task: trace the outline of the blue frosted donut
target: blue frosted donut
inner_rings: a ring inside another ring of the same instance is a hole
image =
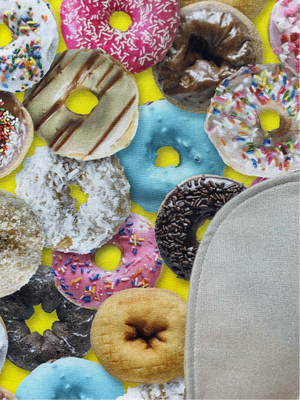
[[[179,183],[192,176],[202,174],[223,175],[225,165],[203,128],[206,115],[187,112],[174,106],[165,99],[139,106],[139,123],[136,135],[128,147],[117,153],[131,186],[130,198],[145,210],[151,212],[156,212],[167,194]],[[170,146],[179,153],[180,160],[178,166],[156,167],[157,150],[165,146]]]
[[[50,364],[45,363],[36,368],[34,371],[23,380],[17,389],[16,396],[19,400],[45,400],[49,399],[53,400],[58,399],[77,399],[101,400],[114,399],[125,394],[125,391],[120,381],[114,378],[100,365],[94,362],[83,359],[72,357],[57,360]]]

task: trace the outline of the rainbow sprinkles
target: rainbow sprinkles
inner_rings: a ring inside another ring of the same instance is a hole
[[[55,55],[58,43],[58,34],[56,21],[51,11],[49,3],[46,3],[41,0],[26,0],[26,3],[8,0],[1,0],[0,7],[0,24],[3,23],[7,25],[10,31],[13,40],[7,45],[0,48],[0,89],[11,92],[20,92],[31,87],[39,81],[49,69]]]
[[[290,72],[282,69],[282,65],[276,64],[242,67],[237,74],[223,81],[218,87],[209,107],[205,125],[205,129],[210,138],[217,148],[224,162],[241,173],[264,177],[270,177],[300,169],[299,163],[300,159],[299,142],[300,123],[299,104],[300,99],[299,86],[299,79]],[[260,113],[267,110],[276,111],[280,117],[280,127],[268,132],[261,127],[259,117]]]

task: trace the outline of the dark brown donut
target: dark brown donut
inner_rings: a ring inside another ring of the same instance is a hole
[[[205,1],[187,6],[182,8],[181,22],[175,39],[165,58],[153,67],[154,78],[159,88],[170,102],[183,109],[194,112],[204,112],[208,107],[218,85],[221,81],[234,73],[243,65],[254,64],[263,59],[262,41],[256,29],[250,20],[235,8],[217,2]]]
[[[227,178],[210,175],[203,175],[189,178],[183,182],[167,195],[158,212],[155,227],[155,233],[157,245],[161,255],[166,265],[180,278],[189,280],[196,253],[199,246],[199,243],[196,236],[197,230],[206,220],[211,220],[219,209],[232,198],[247,188],[244,184],[238,182]]]
[[[31,371],[41,364],[47,362],[48,360],[71,356],[76,357],[82,357],[91,349],[90,338],[90,330],[92,321],[96,311],[92,310],[84,309],[71,303],[61,295],[55,286],[54,278],[51,271],[51,267],[45,266],[39,266],[37,271],[26,285],[16,292],[0,299],[0,314],[4,321],[7,329],[9,342],[7,358],[16,365],[21,368]],[[34,313],[34,306],[41,304],[44,311],[50,313],[56,310],[59,321],[55,321],[52,326],[52,330],[45,330],[43,336],[36,332],[30,333],[30,330],[26,324],[25,320],[30,318]]]

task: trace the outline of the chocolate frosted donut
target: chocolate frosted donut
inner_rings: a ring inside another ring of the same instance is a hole
[[[29,283],[22,287],[18,292],[0,299],[0,313],[6,325],[9,341],[7,358],[19,367],[31,371],[41,364],[49,360],[72,356],[82,357],[91,349],[90,340],[90,329],[92,321],[96,311],[84,309],[73,304],[64,298],[59,292],[55,286],[55,282],[51,271],[51,267],[45,266],[40,266],[34,276],[30,279]],[[40,304],[45,312],[50,313],[56,310],[59,321],[55,321],[52,326],[52,331],[48,329],[44,332],[43,336],[36,332],[30,333],[30,330],[26,324],[25,320],[30,318],[34,313],[34,306]]]
[[[237,71],[242,65],[255,64],[263,61],[263,51],[261,38],[252,22],[235,8],[217,2],[205,1],[183,7],[180,25],[175,39],[165,58],[153,67],[154,78],[159,88],[170,102],[183,109],[194,112],[205,112],[215,91],[217,85],[224,79]]]
[[[196,236],[197,230],[206,220],[211,220],[219,209],[232,198],[247,188],[245,185],[236,181],[227,178],[211,175],[203,175],[189,178],[183,182],[167,195],[159,210],[155,227],[156,241],[161,255],[166,265],[180,278],[189,280],[194,260],[199,244]]]

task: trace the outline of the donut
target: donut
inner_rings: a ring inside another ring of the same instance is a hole
[[[300,15],[300,4],[298,0],[279,0],[275,4],[270,16],[268,30],[270,43],[274,54],[279,58],[283,65],[299,77],[300,71],[300,29],[299,25]]]
[[[225,165],[207,136],[203,128],[205,116],[189,113],[174,106],[165,99],[139,106],[139,126],[135,137],[127,148],[117,153],[120,162],[131,185],[130,192],[131,200],[135,202],[145,210],[151,212],[157,212],[161,203],[167,193],[183,180],[191,176],[203,173],[222,175]],[[165,146],[170,146],[179,154],[180,162],[177,167],[170,165],[165,168],[155,166],[158,149]]]
[[[81,357],[85,356],[91,347],[90,340],[90,327],[96,311],[83,309],[73,304],[64,298],[58,291],[55,286],[55,282],[51,271],[51,267],[41,265],[28,283],[17,292],[0,299],[0,314],[5,322],[7,328],[9,343],[7,358],[20,368],[31,371],[41,364],[50,360],[73,356]],[[34,313],[34,306],[41,304],[44,311],[51,314],[55,309],[59,321],[55,321],[52,326],[52,330],[46,329],[42,335],[37,332],[31,332],[26,324],[26,320],[30,318]]]
[[[180,7],[179,0],[168,0],[163,2],[159,0],[131,0],[123,1],[113,0],[101,1],[97,0],[92,2],[85,0],[63,0],[60,8],[62,33],[68,48],[100,48],[123,64],[128,71],[135,73],[144,71],[163,59],[172,43],[177,31],[180,19]],[[127,13],[133,22],[126,32],[112,27],[109,22],[111,16],[115,11]]]
[[[0,400],[17,400],[17,398],[10,392],[2,387],[0,387]]]
[[[133,76],[111,57],[100,50],[68,50],[56,56],[50,71],[36,87],[26,93],[24,105],[31,114],[36,132],[54,152],[64,156],[84,160],[98,159],[109,156],[128,145],[135,133],[138,121],[138,89]],[[79,90],[86,90],[96,96],[98,103],[89,114],[76,114],[66,107],[66,101],[69,95]]]
[[[124,390],[122,384],[107,373],[103,367],[95,362],[74,357],[70,357],[61,359],[49,364],[43,364],[38,367],[20,383],[16,391],[17,400],[51,400],[78,399],[101,400],[114,399],[124,394]]]
[[[12,93],[6,92],[0,92],[0,178],[1,178],[7,175],[16,168],[17,168],[22,161],[33,140],[33,125],[31,117],[22,104]]]
[[[35,155],[25,159],[23,170],[16,175],[16,193],[26,201],[32,208],[39,220],[45,233],[47,246],[59,251],[68,252],[88,253],[91,249],[102,246],[115,234],[128,215],[130,209],[129,184],[116,157],[114,156],[92,161],[79,161],[54,154],[48,147],[44,146],[36,149]],[[79,184],[83,192],[89,195],[86,203],[82,204],[77,212],[75,212],[76,201],[69,195],[70,191],[69,185],[75,185]]]
[[[203,1],[182,8],[181,22],[176,37],[165,58],[153,67],[153,73],[157,86],[168,100],[178,107],[195,113],[205,113],[217,86],[221,81],[234,73],[243,65],[252,64],[263,62],[263,52],[262,41],[254,25],[249,19],[236,9],[226,4],[212,1]]]
[[[193,264],[199,245],[196,235],[198,228],[207,220],[211,220],[219,209],[231,199],[247,188],[246,186],[238,182],[228,178],[210,175],[201,175],[192,177],[182,182],[168,194],[159,209],[155,225],[155,233],[157,244],[166,265],[180,278],[190,280]]]
[[[299,128],[297,118],[300,97],[299,84],[299,79],[290,72],[283,69],[281,65],[275,64],[242,67],[237,74],[223,81],[218,87],[209,107],[204,127],[225,163],[240,173],[266,178],[292,172],[300,169],[299,160]],[[262,128],[259,117],[260,113],[267,110],[272,110],[278,113],[280,118],[280,127],[271,131],[267,131]]]
[[[250,2],[251,1],[243,0],[244,1],[238,0],[218,0],[220,4],[221,3],[227,4],[237,9],[245,15],[250,19],[252,20],[261,13],[261,12],[268,2],[268,0],[254,0]],[[181,7],[182,7],[204,0],[180,0]]]
[[[4,190],[0,190],[0,256],[1,260],[0,267],[0,298],[8,295],[18,290],[29,281],[30,277],[34,274],[38,267],[40,262],[45,239],[40,225],[37,218],[30,207],[26,204],[24,200]]]
[[[123,381],[135,383],[161,383],[168,382],[183,375],[185,321],[186,305],[182,298],[174,292],[165,289],[149,288],[147,290],[137,289],[128,289],[117,293],[106,300],[99,308],[92,324],[91,333],[91,341],[94,352],[100,363],[112,376]]]
[[[7,45],[0,48],[0,63],[1,89],[10,92],[20,92],[35,85],[44,75],[50,67],[55,55],[57,49],[59,37],[58,25],[53,8],[48,2],[37,0],[26,0],[26,2],[20,2],[12,0],[1,0],[0,9],[0,24],[5,23],[9,29],[13,40]]]
[[[8,346],[8,341],[6,328],[3,320],[0,315],[0,372],[5,362]],[[0,389],[0,400],[1,398],[1,387]]]
[[[127,393],[123,396],[117,398],[116,400],[135,400],[133,399],[139,400],[144,399],[142,400],[163,399],[168,400],[166,399],[176,400],[185,399],[185,385],[184,380],[182,377],[172,381],[168,383],[160,384],[144,384],[140,386],[131,388],[129,386]]]
[[[163,264],[156,246],[153,224],[145,218],[131,212],[128,217],[115,236],[107,242],[107,245],[112,245],[117,247],[121,253],[121,257],[119,265],[114,271],[106,271],[98,267],[95,261],[95,256],[98,249],[94,249],[88,254],[83,255],[72,253],[53,252],[52,271],[55,278],[57,288],[63,295],[71,301],[80,306],[88,308],[97,309],[107,298],[121,290],[138,287],[154,287],[160,275]]]

